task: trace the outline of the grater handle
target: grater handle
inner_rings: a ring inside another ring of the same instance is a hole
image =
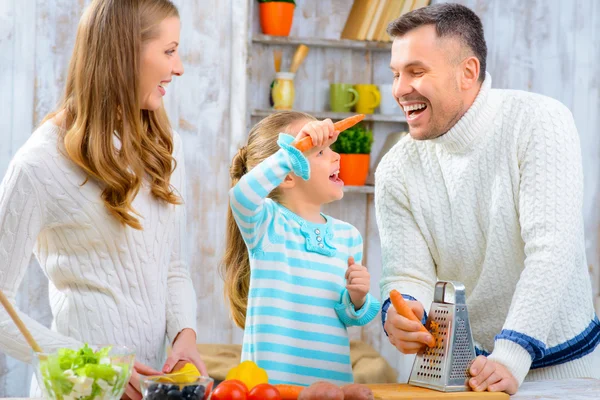
[[[462,283],[455,281],[438,281],[435,286],[434,295],[434,303],[453,304],[466,304],[466,300],[465,287]]]

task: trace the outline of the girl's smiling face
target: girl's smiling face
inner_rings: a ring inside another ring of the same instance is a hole
[[[343,189],[344,183],[339,179],[338,175],[340,167],[340,155],[332,150],[328,146],[320,151],[308,157],[311,172],[309,180],[305,181],[299,178],[296,180],[296,187],[301,191],[304,198],[308,199],[315,204],[326,204],[343,198],[344,194]],[[289,126],[288,131],[297,134],[308,121],[306,120],[299,120]]]

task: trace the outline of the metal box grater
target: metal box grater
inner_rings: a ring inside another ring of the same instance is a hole
[[[426,327],[433,335],[436,340],[436,346],[432,348],[428,347],[420,351],[415,359],[408,384],[446,392],[469,391],[468,381],[470,377],[468,369],[472,360],[476,357],[466,303],[465,287],[461,283],[449,281],[438,281],[435,286],[434,299],[426,323]]]

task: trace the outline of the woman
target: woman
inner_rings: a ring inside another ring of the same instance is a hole
[[[67,77],[64,99],[56,112],[50,114],[15,156],[0,187],[0,287],[13,302],[18,288],[27,268],[32,250],[49,280],[50,303],[53,316],[52,329],[48,329],[25,315],[20,315],[42,348],[47,351],[62,346],[76,346],[84,343],[125,345],[135,350],[137,363],[125,395],[139,400],[139,374],[158,374],[158,369],[169,373],[179,361],[191,361],[206,375],[206,370],[196,348],[196,308],[195,295],[182,249],[184,226],[183,190],[185,185],[183,154],[181,140],[171,129],[161,100],[172,77],[184,73],[178,51],[180,24],[177,8],[168,0],[94,0],[81,18]],[[0,348],[10,355],[26,362],[30,361],[30,350],[3,309],[0,313]],[[174,347],[165,363],[165,343]]]

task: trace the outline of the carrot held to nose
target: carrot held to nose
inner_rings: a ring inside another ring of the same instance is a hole
[[[364,114],[358,114],[353,116],[352,116],[334,123],[334,129],[339,132],[343,131],[355,125],[366,117]],[[304,152],[312,148],[313,146],[312,140],[310,136],[308,136],[303,138],[294,145],[296,148],[302,152]]]
[[[398,313],[400,315],[412,321],[419,322],[420,326],[420,331],[430,333],[421,323],[420,319],[417,317],[399,292],[396,290],[392,290],[390,293],[390,300],[392,304]],[[428,344],[429,347],[433,347],[435,344],[435,339],[432,334],[432,338]]]

